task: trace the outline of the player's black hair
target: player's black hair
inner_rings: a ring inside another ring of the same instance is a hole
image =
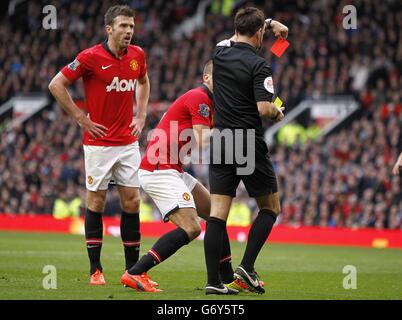
[[[239,10],[235,16],[234,25],[235,25],[235,29],[239,34],[244,35],[251,37],[256,33],[258,29],[262,28],[265,22],[264,15],[262,11],[257,8],[253,7],[248,7]]]
[[[127,5],[117,5],[110,7],[107,11],[104,17],[104,19],[105,25],[109,25],[112,26],[115,18],[119,16],[135,17],[135,10],[131,8]]]

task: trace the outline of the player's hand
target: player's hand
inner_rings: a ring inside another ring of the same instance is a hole
[[[282,39],[286,39],[288,36],[288,27],[287,27],[283,24],[275,20],[272,20],[270,26],[276,38]]]
[[[83,114],[77,121],[79,125],[83,130],[88,132],[94,139],[99,138],[101,138],[105,136],[108,129],[104,126],[100,124],[96,123],[92,121],[86,116]]]
[[[140,135],[144,127],[145,123],[145,118],[133,118],[133,119],[129,127],[132,129],[132,135],[136,136],[138,138]]]
[[[278,113],[276,117],[272,119],[271,120],[275,122],[279,122],[280,121],[284,118],[284,113],[282,112],[286,109],[283,107],[277,109],[278,111]]]
[[[401,169],[402,171],[402,164],[398,162],[396,164],[395,162],[394,168],[393,166],[392,173],[395,175],[397,175],[402,172]]]

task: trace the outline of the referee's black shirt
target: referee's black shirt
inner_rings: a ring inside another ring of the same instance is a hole
[[[257,50],[252,46],[246,43],[225,40],[218,43],[213,55],[213,87],[215,107],[214,122],[214,126],[219,129],[223,129],[227,128],[234,129],[255,129],[257,136],[263,136],[262,122],[257,107],[257,101],[272,101],[274,93],[271,68],[266,63],[264,59],[257,54]]]

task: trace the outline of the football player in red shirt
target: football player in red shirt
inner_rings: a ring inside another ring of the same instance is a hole
[[[108,184],[113,179],[117,186],[122,206],[121,227],[121,235],[125,251],[126,269],[130,268],[138,261],[140,240],[139,221],[139,207],[140,203],[138,170],[141,158],[137,139],[144,126],[150,89],[145,54],[141,48],[130,44],[134,31],[134,10],[127,6],[118,5],[109,8],[105,15],[105,23],[108,36],[106,41],[80,52],[74,61],[62,69],[52,80],[49,85],[49,90],[65,111],[73,117],[84,131],[83,143],[84,147],[87,195],[86,203],[85,228],[86,245],[90,262],[90,284],[97,285],[105,284],[100,257],[103,238],[102,214],[104,210]],[[67,90],[67,86],[82,77],[85,91],[87,115],[75,104]],[[134,92],[135,90],[137,112],[134,118]]]
[[[208,190],[191,175],[183,171],[182,167],[184,158],[187,154],[184,150],[186,145],[197,142],[191,146],[201,150],[207,142],[213,123],[212,68],[212,60],[204,66],[203,83],[201,87],[190,90],[174,101],[162,118],[152,135],[145,154],[141,162],[139,173],[140,183],[145,192],[152,198],[160,211],[165,222],[170,221],[176,224],[177,228],[163,235],[139,261],[122,276],[121,283],[140,291],[156,292],[161,290],[155,288],[146,273],[149,269],[170,257],[179,249],[197,237],[201,231],[198,216],[208,219],[210,210],[210,196]],[[226,283],[231,282],[233,277],[233,270],[231,264],[230,243],[226,232],[223,238],[223,248],[221,257],[221,274]],[[184,135],[189,139],[181,139]]]

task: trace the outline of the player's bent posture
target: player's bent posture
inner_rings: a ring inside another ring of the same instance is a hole
[[[204,67],[202,86],[191,90],[179,97],[169,108],[156,128],[141,163],[139,173],[140,183],[145,192],[151,197],[157,206],[165,222],[170,221],[177,225],[176,229],[163,235],[139,261],[122,276],[121,283],[140,291],[156,292],[161,290],[155,288],[146,273],[150,269],[168,258],[179,249],[197,237],[201,231],[198,216],[207,219],[210,212],[210,198],[208,190],[191,175],[183,171],[180,152],[187,142],[179,138],[187,128],[196,140],[197,148],[202,148],[206,142],[209,130],[212,126],[213,107],[212,96],[212,64],[210,60]],[[224,232],[222,254],[219,260],[221,277],[230,282],[233,277],[233,270],[231,264],[230,246],[228,236]]]
[[[235,17],[235,25],[236,35],[229,40],[224,40],[218,44],[213,55],[213,86],[215,101],[215,115],[214,119],[215,133],[230,130],[235,137],[240,132],[241,141],[225,139],[220,152],[215,148],[217,135],[214,133],[211,145],[211,163],[209,169],[209,175],[211,199],[211,212],[204,239],[204,246],[208,276],[208,283],[205,289],[207,294],[231,293],[226,288],[264,293],[263,283],[259,279],[254,269],[256,259],[272,228],[280,211],[280,205],[276,178],[263,135],[261,116],[277,121],[283,120],[282,110],[277,109],[272,102],[274,91],[271,71],[263,58],[257,55],[257,50],[262,46],[263,36],[267,27],[272,27],[275,35],[282,38],[287,38],[288,28],[275,21],[268,19],[264,22],[264,14],[258,9],[250,7],[238,11]],[[250,229],[246,249],[240,265],[235,272],[235,281],[225,287],[219,274],[219,261],[221,254],[221,239],[226,227],[226,223],[232,200],[236,195],[236,189],[241,179],[250,196],[255,198],[260,211]],[[251,137],[256,148],[247,157],[247,161],[253,160],[255,164],[251,173],[243,174],[238,171],[242,166],[235,157],[232,163],[225,160],[228,150],[235,150],[239,144],[243,144],[243,150],[248,150]],[[214,163],[216,158],[225,159],[220,163]],[[255,137],[250,136],[250,130],[254,133]]]
[[[84,147],[87,194],[86,204],[85,227],[86,244],[90,263],[90,284],[101,285],[105,283],[100,260],[103,237],[103,228],[102,217],[109,182],[113,179],[117,185],[123,211],[121,217],[121,235],[125,253],[126,269],[130,268],[138,261],[140,241],[139,214],[140,197],[139,192],[138,169],[141,160],[137,138],[144,126],[150,89],[145,56],[142,48],[130,44],[134,31],[134,12],[129,6],[114,6],[109,8],[105,15],[105,23],[108,36],[106,41],[80,52],[74,61],[62,69],[50,82],[49,89],[57,101],[77,122],[84,131],[83,143]],[[83,80],[86,99],[86,108],[88,115],[84,114],[73,101],[67,90],[68,86],[81,77]],[[137,113],[134,118],[134,89],[136,94]]]

